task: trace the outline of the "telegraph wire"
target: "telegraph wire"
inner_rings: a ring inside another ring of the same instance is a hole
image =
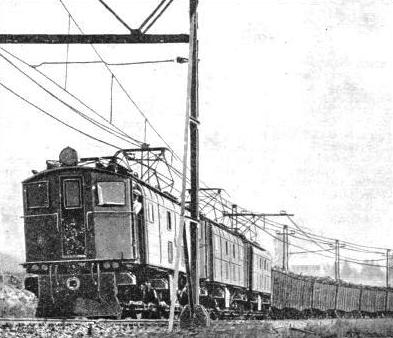
[[[175,158],[182,164],[182,160],[181,158],[168,143],[161,135],[158,131],[152,124],[145,114],[139,106],[131,97],[127,90],[124,87],[120,81],[112,71],[109,66],[103,63],[107,69],[114,77],[114,78],[123,92],[141,115],[144,117],[146,122],[156,134],[164,143],[171,151]],[[62,0],[59,0],[61,4],[69,15],[70,15],[75,25],[82,34],[84,34],[84,32],[77,22],[67,7]],[[90,44],[92,48],[100,60],[104,62],[103,58],[93,44]],[[181,175],[180,171],[172,166],[175,170],[176,173]],[[189,183],[189,179],[188,180]]]
[[[95,47],[92,44],[91,46],[103,63],[108,68],[109,72],[113,74],[116,80],[120,87],[140,113],[145,119],[145,120],[153,130],[165,144],[173,153],[177,159],[181,161],[180,157],[176,154],[172,148],[163,138],[151,123],[147,117],[144,113],[132,98],[122,85],[118,79],[104,62],[102,58]],[[386,248],[374,247],[351,243],[346,241],[340,241],[340,242],[348,245],[361,247],[369,249],[377,249],[386,250]],[[84,34],[82,30],[75,20],[70,12],[62,0],[59,0],[72,19],[75,24],[81,32],[83,34]],[[315,238],[316,237],[332,240],[333,241],[334,239],[327,237],[323,236],[319,236],[312,234]],[[208,193],[206,193],[207,196],[212,196]],[[309,235],[311,234],[306,234]]]
[[[42,72],[40,70],[33,68],[34,70],[44,77],[49,81],[65,92],[97,116],[103,120],[108,123],[110,123],[110,121],[90,107],[75,95],[65,89],[56,82],[52,80],[52,79]],[[130,136],[123,131],[115,125],[112,122],[111,126],[112,125],[115,130],[114,130],[110,128],[112,131],[120,134],[126,137],[134,142],[136,142],[132,144],[138,143],[136,144],[140,144],[144,143]],[[0,48],[2,50],[22,63],[27,66],[31,66],[28,63],[14,54],[1,47]]]
[[[67,126],[89,137],[98,141],[119,149],[119,148],[111,144],[83,132],[78,129],[71,126],[50,114],[26,99],[22,97],[18,94],[3,84],[1,83],[2,87],[8,90],[12,93],[46,114],[62,123]],[[148,123],[165,144],[172,150],[173,150],[169,145],[152,125],[143,112],[131,97],[118,80],[110,69],[108,69],[112,74],[130,100],[145,118],[145,123]],[[361,247],[368,249],[377,249],[385,250],[386,248],[375,247],[352,243],[347,241],[339,241],[342,243],[352,247],[352,249],[346,248],[345,247],[342,249],[366,253],[374,253],[366,250],[359,250],[353,249]],[[312,236],[326,239],[335,240],[329,237],[314,235],[316,234],[310,234],[301,229],[293,220],[288,217],[298,230],[302,232],[306,237],[316,245],[320,246]],[[348,259],[347,261],[360,264],[366,265],[366,263],[360,262],[353,259]],[[76,23],[74,19],[69,12],[62,1],[60,1],[63,5],[69,14],[69,25],[71,18]],[[60,99],[61,102],[65,104],[74,111],[76,110]],[[105,64],[101,57],[96,50],[92,44],[93,48],[99,56],[104,64]],[[67,67],[66,69],[66,73],[65,88],[67,83]],[[67,61],[65,66],[68,66],[68,61]],[[215,197],[211,197],[216,201],[217,201]],[[369,264],[369,265],[376,266],[376,265]],[[259,225],[258,228],[262,228]],[[382,254],[379,251],[378,254]],[[206,194],[209,196],[209,193]],[[29,77],[31,80],[33,79]],[[58,97],[54,96],[58,99]],[[161,15],[162,13],[158,14]]]
[[[371,246],[367,246],[342,240],[340,240],[340,243],[350,246],[354,248],[358,248],[360,250],[361,248],[370,249],[380,250],[384,252],[385,252],[387,248],[375,247]],[[332,243],[336,240],[335,239],[330,237],[319,235],[309,232],[311,231],[306,231],[302,231],[307,234],[309,236],[313,237],[313,238],[326,243],[328,240],[328,243]],[[363,251],[366,252],[383,253],[379,251],[374,251],[367,250]],[[284,225],[273,220],[270,221],[278,225],[282,226]],[[293,220],[292,221],[295,223]]]
[[[104,63],[103,64],[107,69],[114,77],[114,78],[119,86],[130,101],[135,107],[140,114],[147,120],[147,122],[152,129],[157,135],[164,143],[169,149],[174,152],[172,148],[164,139],[156,129],[151,123],[145,114],[139,106],[131,97],[127,90],[124,87],[120,81],[112,71],[109,66],[108,66]],[[59,0],[62,5],[66,11],[71,17],[74,23],[78,29],[82,34],[86,34],[84,32],[76,21],[67,7],[64,3],[63,0]],[[104,61],[102,57],[98,51],[93,44],[90,44],[92,48],[98,57],[103,63]],[[178,159],[180,162],[181,158],[175,153],[174,153]]]
[[[12,94],[30,105],[43,113],[64,125],[73,130],[78,132],[79,133],[96,141],[102,143],[106,145],[114,148],[118,150],[122,149],[117,146],[113,144],[100,139],[93,136],[75,127],[74,127],[60,119],[56,117],[37,105],[20,95],[10,88],[1,82],[0,81],[0,86],[1,86]]]
[[[111,75],[111,79],[110,96],[110,116],[109,120],[112,125],[113,109],[113,78],[114,80],[113,75]]]
[[[51,96],[60,102],[71,110],[79,115],[83,118],[95,125],[101,129],[120,139],[124,141],[135,145],[135,143],[133,143],[129,140],[120,135],[116,134],[110,129],[106,126],[103,125],[97,121],[89,117],[67,103],[49,90],[44,87],[22,70],[10,60],[1,53],[0,52],[0,56],[21,73],[43,90]]]
[[[354,263],[362,265],[377,266],[376,264],[372,264],[368,262],[372,261],[383,261],[386,259],[358,259],[351,257],[340,255],[340,260],[352,263]],[[294,252],[294,254],[299,253],[308,253],[327,252],[333,250],[333,248],[329,248],[321,250],[312,251],[310,250],[306,250],[302,247],[297,246],[292,243],[291,245],[296,247],[301,248],[306,251],[298,252]],[[299,239],[303,241],[310,241],[307,239],[296,236],[292,235],[290,236]],[[325,257],[329,258],[333,258],[335,257],[333,253],[332,252],[332,256],[322,255]],[[342,249],[343,251],[347,248],[343,247]],[[380,252],[376,253],[379,254],[383,254]],[[276,237],[276,239],[280,240],[281,241],[280,239]],[[385,266],[381,266],[379,267],[383,267]]]
[[[340,257],[340,261],[362,265],[376,267],[385,268],[385,266],[383,265],[378,265],[360,261],[353,259],[346,258],[342,257]],[[296,248],[301,249],[305,251],[309,251],[309,253],[311,253],[327,258],[331,259],[335,257],[333,256],[327,256],[320,252],[313,252],[310,250],[305,250],[304,247],[299,246],[292,243],[289,243],[289,245]],[[256,226],[260,229],[273,238],[281,242],[283,242],[284,241],[280,238],[272,234],[267,230],[259,226]]]
[[[104,64],[108,66],[120,66],[139,65],[150,64],[169,63],[173,63],[177,62],[180,63],[177,58],[175,59],[154,60],[148,61],[123,62],[112,63],[110,62],[97,60],[93,61],[48,61],[42,62],[38,64],[30,65],[31,67],[36,68],[46,65],[58,65],[69,64],[67,65],[76,64]]]

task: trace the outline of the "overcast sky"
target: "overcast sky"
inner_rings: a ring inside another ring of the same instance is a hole
[[[257,212],[292,211],[299,223],[327,236],[368,245],[390,247],[393,234],[392,163],[392,48],[393,2],[386,0],[326,0],[322,1],[304,0],[201,0],[199,15],[200,65],[201,179],[209,185],[226,188],[234,202]],[[24,257],[21,182],[31,174],[31,169],[44,169],[46,159],[56,159],[64,146],[72,146],[83,156],[112,154],[113,149],[88,139],[61,125],[0,88],[0,143],[2,164],[0,170],[0,250]],[[173,63],[164,64],[112,67],[113,71],[164,138],[181,154],[185,105],[187,66]],[[0,33],[67,33],[68,16],[58,0],[23,1],[19,0],[1,0],[0,5]],[[75,66],[68,67],[67,89],[103,114],[109,115],[111,75],[101,65]],[[5,60],[0,57],[0,81],[54,114],[93,132],[62,106],[50,99]],[[64,0],[85,33],[128,33],[125,29],[95,0]],[[187,56],[187,45],[137,46],[96,46],[106,61],[118,62],[171,59],[177,56]],[[132,136],[143,140],[143,118],[115,85],[113,119]],[[34,46],[2,45],[29,64],[65,60],[66,46]],[[186,0],[175,0],[169,10],[157,23],[150,33],[187,32]],[[108,1],[131,26],[136,28],[157,1]],[[90,46],[69,46],[69,60],[98,60]],[[38,69],[63,85],[65,73],[64,65],[38,67]],[[147,142],[153,145],[160,145],[152,131],[148,129]],[[71,23],[71,32],[78,33],[76,26]]]

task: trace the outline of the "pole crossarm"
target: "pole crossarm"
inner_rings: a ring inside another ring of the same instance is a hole
[[[189,43],[189,34],[140,34],[68,34],[0,34],[0,44],[144,44],[167,43]]]

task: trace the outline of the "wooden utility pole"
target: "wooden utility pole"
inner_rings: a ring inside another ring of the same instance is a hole
[[[389,278],[390,270],[389,272],[390,268],[390,254],[391,250],[389,249],[387,249],[386,252],[386,287],[389,288]]]
[[[340,278],[340,247],[339,240],[335,240],[335,280],[339,280]]]
[[[190,210],[192,222],[190,222],[191,254],[191,271],[192,289],[193,304],[199,305],[199,132],[198,127],[199,123],[198,86],[198,47],[197,30],[198,26],[197,13],[198,0],[190,0],[189,4],[190,24],[190,46],[191,44],[189,62],[191,67],[190,92],[190,170],[191,185],[190,196]]]
[[[282,238],[282,268],[284,271],[288,271],[288,225],[283,225]]]

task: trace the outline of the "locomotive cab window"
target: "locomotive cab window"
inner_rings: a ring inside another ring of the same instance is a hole
[[[26,185],[26,195],[27,207],[30,208],[45,208],[49,207],[49,199],[48,182],[46,181],[41,181],[43,182],[31,183]]]
[[[148,219],[150,223],[154,223],[154,205],[151,203],[149,203],[148,206]]]
[[[168,230],[172,230],[172,215],[170,211],[167,211],[167,228]]]
[[[80,183],[81,183],[79,179],[67,179],[63,181],[64,186],[64,190],[65,198],[64,200],[65,208],[69,209],[74,208],[80,208],[81,206],[81,187]]]
[[[126,204],[126,190],[124,182],[97,182],[98,205],[103,206],[122,206]]]

